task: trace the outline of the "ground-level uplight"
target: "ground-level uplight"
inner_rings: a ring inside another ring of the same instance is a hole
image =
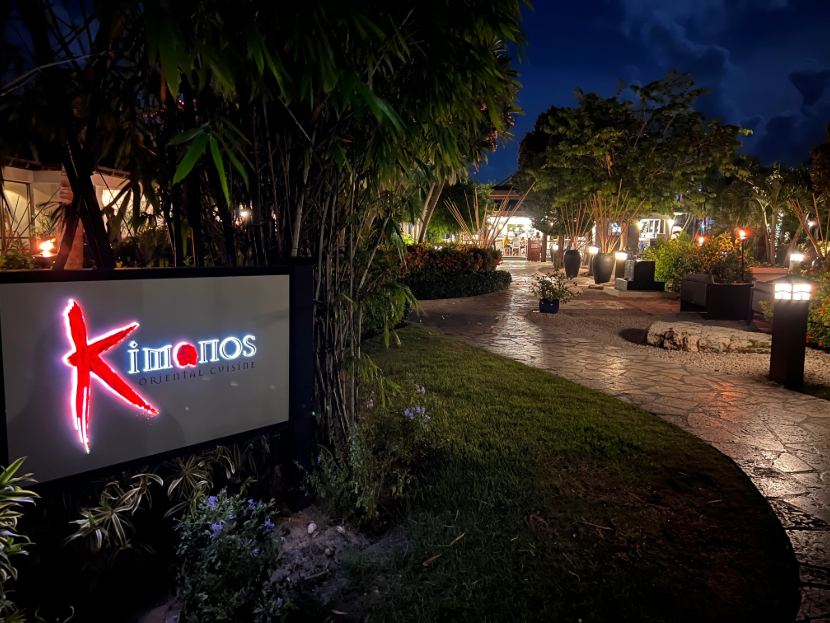
[[[702,246],[704,244],[705,240],[704,236],[699,236],[698,238],[698,242],[699,246]]]
[[[597,255],[595,254],[599,253],[599,248],[595,246],[589,246],[588,249],[589,254],[593,255]]]
[[[796,268],[796,264],[800,264],[804,259],[804,253],[790,253],[790,264],[789,268],[791,272]]]
[[[788,276],[774,281],[774,307],[772,339],[769,378],[789,389],[799,390],[803,387],[804,364],[807,338],[807,325],[812,286],[811,282],[794,276]]]
[[[745,242],[748,236],[746,230],[740,229],[738,233],[739,238],[741,243],[741,278],[743,281],[745,272],[744,248]]]

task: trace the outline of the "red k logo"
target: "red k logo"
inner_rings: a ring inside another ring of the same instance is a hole
[[[93,375],[101,381],[103,385],[129,403],[151,414],[158,414],[157,410],[150,405],[140,396],[114,371],[101,359],[101,355],[121,342],[137,328],[139,324],[132,324],[89,342],[86,325],[81,308],[75,301],[70,300],[66,313],[68,336],[75,350],[66,359],[67,364],[74,367],[72,405],[75,427],[86,450],[89,454],[89,420],[91,385],[91,379]]]

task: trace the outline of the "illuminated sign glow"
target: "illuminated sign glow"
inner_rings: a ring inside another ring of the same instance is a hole
[[[89,342],[86,325],[82,311],[77,302],[70,300],[66,310],[67,337],[76,350],[65,358],[66,363],[74,368],[73,381],[73,389],[71,399],[74,425],[87,454],[90,450],[89,435],[89,419],[91,388],[91,376],[96,376],[107,388],[127,402],[155,416],[159,412],[140,396],[114,371],[101,359],[101,355],[121,342],[139,326],[136,322]]]
[[[152,415],[158,415],[158,410],[152,406],[99,357],[124,340],[140,326],[136,322],[89,342],[83,313],[77,302],[70,300],[66,310],[67,336],[76,350],[64,359],[74,370],[72,396],[73,422],[86,452],[90,452],[89,428],[90,412],[91,378],[94,374],[105,386],[128,403],[139,408]],[[129,374],[135,374],[172,369],[175,365],[180,368],[195,367],[199,364],[253,357],[257,352],[254,335],[245,335],[242,339],[232,336],[222,339],[211,339],[198,342],[199,350],[192,344],[182,341],[174,346],[170,344],[157,348],[140,348],[136,341],[129,342]]]

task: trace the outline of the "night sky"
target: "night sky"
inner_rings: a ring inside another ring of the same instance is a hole
[[[698,109],[707,115],[754,131],[745,140],[744,150],[769,164],[778,159],[794,165],[809,159],[809,147],[823,140],[823,128],[830,119],[830,0],[535,0],[534,11],[524,10],[524,27],[529,43],[524,61],[516,63],[523,86],[518,99],[527,116],[516,118],[516,141],[496,151],[475,177],[482,181],[500,181],[516,171],[518,141],[531,129],[538,115],[552,106],[574,106],[573,88],[579,87],[606,97],[614,94],[620,79],[638,86],[663,77],[669,68],[691,72],[697,84],[712,92],[700,99]],[[622,96],[633,100],[631,92]]]

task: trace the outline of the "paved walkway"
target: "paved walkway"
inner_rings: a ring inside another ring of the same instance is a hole
[[[691,432],[732,458],[749,476],[774,509],[788,533],[800,566],[802,601],[798,622],[830,623],[830,402],[736,376],[726,376],[644,354],[638,349],[626,349],[561,334],[527,321],[524,314],[539,307],[528,286],[536,265],[508,266],[515,280],[507,291],[477,297],[422,302],[427,315],[421,317],[421,323],[493,352],[551,372],[639,406]],[[609,298],[615,306],[629,303]]]

